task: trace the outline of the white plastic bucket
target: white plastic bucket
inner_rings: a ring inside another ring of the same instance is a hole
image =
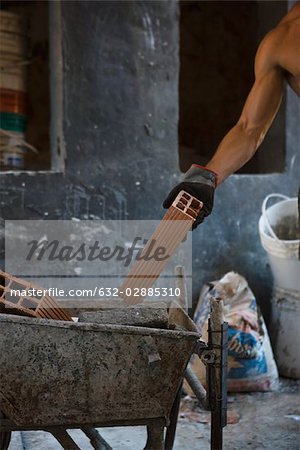
[[[272,300],[271,337],[274,349],[274,354],[280,375],[298,379],[300,378],[300,362],[299,353],[300,331],[300,292],[282,289],[275,287]]]
[[[300,262],[298,258],[299,248],[299,239],[287,240],[279,239],[275,233],[276,229],[278,225],[286,222],[292,218],[296,223],[298,216],[298,198],[290,198],[281,194],[270,194],[265,199],[262,206],[262,214],[259,221],[259,232],[262,245],[267,253],[274,279],[275,284],[281,288],[289,290],[300,291]],[[267,209],[267,204],[270,198],[276,198],[282,200]]]

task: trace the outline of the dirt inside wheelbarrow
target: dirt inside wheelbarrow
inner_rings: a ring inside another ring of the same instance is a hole
[[[98,309],[93,311],[87,311],[81,310],[78,314],[78,322],[87,322],[97,324],[103,324],[120,325],[142,327],[162,329],[190,331],[197,332],[194,324],[182,309],[176,302],[147,302],[128,307],[124,305],[123,301],[116,301],[112,302],[104,302],[98,305]]]

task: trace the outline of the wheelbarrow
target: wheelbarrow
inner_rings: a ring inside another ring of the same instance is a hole
[[[164,427],[168,426],[170,413],[191,355],[200,337],[194,324],[181,308],[169,308],[169,322],[172,329],[162,329],[131,326],[73,322],[34,318],[15,315],[0,314],[0,350],[1,366],[0,389],[0,402],[2,414],[0,432],[2,439],[1,450],[6,450],[9,445],[9,433],[15,430],[44,430],[50,432],[64,448],[70,450],[79,448],[66,431],[73,428],[82,429],[96,450],[110,448],[96,431],[94,427],[144,425],[148,426],[148,438],[145,449],[164,450]]]

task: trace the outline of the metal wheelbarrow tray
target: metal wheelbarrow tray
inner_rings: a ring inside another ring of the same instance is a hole
[[[85,425],[100,426],[147,424],[154,419],[159,419],[167,425],[170,412],[176,395],[195,344],[199,337],[193,324],[181,310],[175,310],[169,316],[176,316],[180,326],[184,323],[185,330],[175,330],[113,325],[58,321],[0,314],[0,357],[1,361],[0,394],[0,408],[13,423],[25,429],[43,429],[47,427],[62,426],[73,428],[80,428]]]

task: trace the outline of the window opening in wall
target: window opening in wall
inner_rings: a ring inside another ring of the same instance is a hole
[[[59,2],[37,1],[5,1],[1,1],[0,17],[0,147],[0,166],[2,171],[13,170],[49,170],[53,167],[53,148],[51,153],[50,124],[51,117],[50,94],[50,88],[52,72],[50,67],[49,24],[51,8],[55,8]],[[55,32],[52,28],[50,40]]]
[[[179,94],[180,109],[179,128],[179,151],[180,169],[185,172],[192,163],[206,164],[213,154],[221,140],[238,119],[245,101],[254,81],[254,58],[259,43],[265,34],[277,24],[287,11],[287,3],[283,1],[211,1],[185,0],[180,2],[180,71]],[[239,172],[247,174],[281,172],[285,170],[285,106],[284,101],[280,110],[259,151]]]

